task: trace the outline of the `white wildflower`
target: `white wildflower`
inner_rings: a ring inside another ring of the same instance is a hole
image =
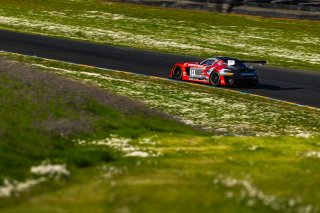
[[[214,179],[214,184],[219,184],[223,186],[228,188],[228,190],[234,189],[238,191],[240,187],[240,194],[238,198],[246,203],[246,205],[252,207],[256,205],[257,203],[261,203],[266,206],[274,210],[278,210],[287,211],[290,209],[294,212],[311,212],[316,208],[311,205],[303,206],[299,203],[297,199],[290,198],[289,200],[284,200],[280,199],[275,196],[267,194],[253,185],[249,180],[241,180],[234,178],[221,175]],[[226,198],[232,198],[236,197],[232,191],[228,191]]]
[[[256,145],[253,145],[248,148],[250,151],[255,151],[260,147]]]
[[[109,179],[116,175],[119,175],[123,174],[124,170],[113,166],[109,166],[103,165],[102,167],[103,175],[101,175],[105,178]]]
[[[127,157],[144,157],[142,158],[147,157],[151,156],[150,155],[149,153],[140,151],[135,151],[130,153],[129,153],[124,156]]]
[[[58,179],[64,176],[69,176],[70,174],[70,172],[66,169],[66,165],[64,164],[50,164],[50,162],[45,161],[40,165],[31,167],[30,171],[31,173],[36,175],[47,176],[51,178],[55,178]]]
[[[15,180],[11,180],[5,179],[4,182],[3,186],[0,186],[0,197],[9,197],[13,195],[15,195],[28,190],[33,187],[47,180],[45,177],[41,177],[37,179],[29,179],[25,181],[21,182]]]
[[[234,195],[234,193],[230,191],[229,190],[226,194],[226,198],[232,198]]]
[[[310,158],[320,158],[320,151],[310,151],[306,153],[305,152],[305,157]]]
[[[41,165],[37,166],[34,166],[30,168],[30,173],[33,174],[40,176],[39,178],[33,179],[28,179],[24,181],[20,181],[14,180],[4,179],[3,184],[0,188],[0,197],[9,197],[13,195],[16,195],[20,193],[28,190],[33,187],[42,183],[48,181],[48,178],[54,178],[58,179],[62,176],[69,176],[70,172],[66,169],[66,165],[64,164],[55,164],[51,165],[49,161],[43,161]]]
[[[145,138],[139,139],[138,143],[142,145],[154,145],[159,144],[159,142],[155,140],[153,140],[159,136],[155,135],[154,136],[147,138]]]
[[[141,148],[131,145],[132,139],[128,138],[120,137],[116,135],[110,135],[110,137],[104,139],[98,140],[89,141],[79,140],[75,140],[75,142],[79,145],[86,146],[84,145],[89,145],[106,146],[114,149],[118,151],[123,152],[125,157],[157,157],[161,155],[160,151],[156,153],[151,150],[147,148]],[[153,144],[157,143],[151,140],[156,136],[149,138],[143,138],[138,140],[138,143],[145,144]]]
[[[47,179],[45,177],[41,177],[37,179],[29,179],[24,182],[20,182],[16,184],[16,190],[20,192],[25,191],[34,186],[38,185],[38,184],[46,181]]]
[[[295,135],[296,137],[309,138],[312,136],[310,133],[306,133],[300,132],[302,133],[299,133]]]

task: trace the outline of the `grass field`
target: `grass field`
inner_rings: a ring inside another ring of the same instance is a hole
[[[0,187],[0,195],[9,188],[13,192],[8,196],[1,196],[1,212],[89,212],[215,212],[318,212],[320,195],[318,191],[319,183],[320,137],[320,111],[261,98],[248,96],[208,87],[191,84],[184,84],[161,79],[114,71],[105,71],[93,68],[73,65],[2,52],[1,55],[11,60],[23,62],[25,66],[2,59],[0,72],[1,122],[2,158],[1,176],[4,182]],[[227,111],[211,111],[199,120],[186,110],[202,112],[208,110],[201,101],[210,101],[218,108]],[[218,120],[225,115],[226,127]],[[249,106],[252,112],[245,114],[242,110]],[[194,102],[194,106],[187,105],[188,100]],[[204,95],[208,98],[195,99]],[[164,96],[169,97],[164,103]],[[176,106],[183,106],[178,111]],[[67,77],[70,81],[58,76]]]
[[[217,88],[195,84],[187,84],[165,79],[121,72],[117,72],[85,67],[81,67],[55,61],[45,60],[14,54],[1,53],[19,61],[23,61],[36,68],[46,70],[81,81],[86,82],[115,93],[141,101],[151,107],[165,112],[176,117],[187,125],[197,126],[220,135],[233,136],[283,136],[281,135],[307,137],[319,135],[320,123],[320,111],[279,102],[263,98],[248,95]]]
[[[140,103],[121,96],[73,81],[67,80],[55,75],[36,71],[16,63],[1,59],[0,80],[1,84],[0,89],[1,160],[0,169],[1,179],[0,192],[1,206],[12,203],[9,198],[28,198],[24,193],[30,189],[46,182],[52,183],[54,187],[67,185],[72,180],[77,181],[77,174],[87,170],[90,172],[90,168],[105,163],[116,161],[122,155],[128,158],[135,157],[156,157],[162,153],[145,146],[138,146],[133,143],[142,143],[158,133],[181,133],[186,131],[193,135],[198,133],[194,130],[178,122],[170,116],[155,110],[150,109]]]
[[[255,17],[170,9],[157,8],[134,5],[115,3],[99,0],[79,0],[75,1],[47,0],[42,1],[32,0],[27,1],[21,0],[2,0],[0,7],[0,28],[5,29],[90,41],[101,43],[162,51],[179,54],[201,56],[205,57],[215,55],[228,55],[248,59],[267,59],[270,65],[296,68],[306,70],[320,70],[320,28],[319,22],[309,21],[271,19]]]
[[[287,103],[206,86],[179,82],[116,71],[99,69],[4,52],[0,53],[0,212],[110,212],[114,213],[173,212],[289,212],[305,213],[319,212],[320,126],[320,111],[312,108],[295,106]],[[0,0],[0,28],[94,42],[197,56],[226,55],[250,59],[267,59],[271,65],[313,70],[319,70],[320,58],[320,22],[267,19],[255,17],[158,8],[116,3],[99,0],[27,0]]]

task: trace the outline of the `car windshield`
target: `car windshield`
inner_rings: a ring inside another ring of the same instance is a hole
[[[233,66],[233,67],[240,68],[248,68],[248,65],[247,64],[240,61],[236,61],[234,65]]]

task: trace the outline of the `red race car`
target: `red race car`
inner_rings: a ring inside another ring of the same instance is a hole
[[[247,63],[253,63],[266,64],[266,61],[242,61],[238,59],[229,57],[222,57],[220,56],[218,57],[209,58],[201,62],[194,62],[176,63],[170,71],[169,76],[171,78],[178,80],[197,82],[199,82],[216,86],[234,85],[240,83],[245,83],[250,84],[255,86],[259,83],[257,71],[251,66]]]

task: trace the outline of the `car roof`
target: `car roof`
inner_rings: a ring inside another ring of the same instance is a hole
[[[220,56],[216,56],[218,57],[212,57],[215,59],[220,60],[224,60],[222,61],[227,62],[229,60],[241,61],[239,59],[230,57]]]

